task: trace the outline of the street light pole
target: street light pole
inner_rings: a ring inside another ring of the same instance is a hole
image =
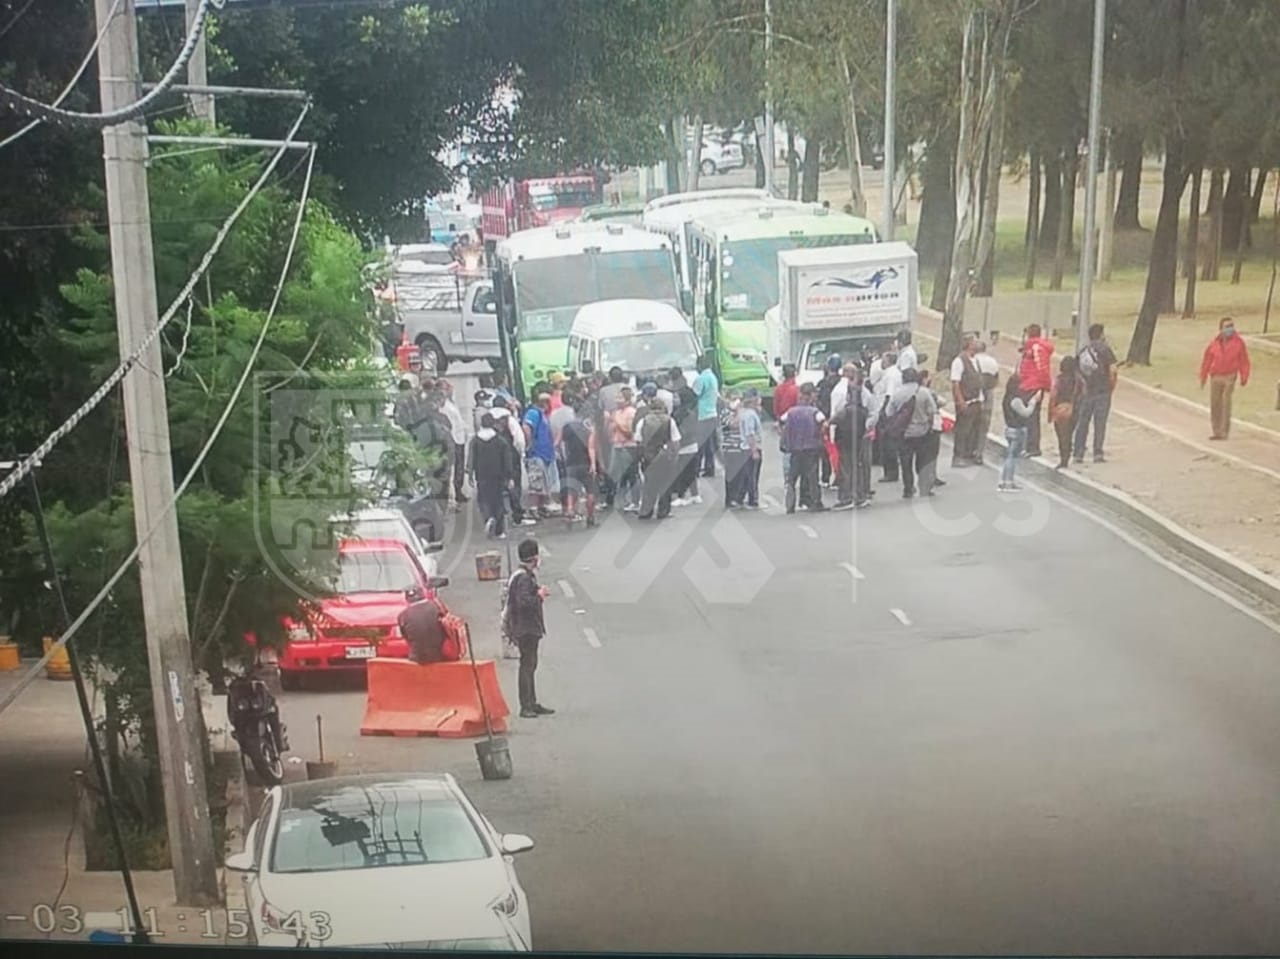
[[[764,165],[764,187],[772,194],[774,185],[774,167],[775,155],[773,101],[771,78],[772,32],[771,0],[764,0],[765,12],[765,95],[764,141],[762,153]]]
[[[206,42],[207,30],[204,30],[199,38],[187,67],[189,84],[194,87],[203,87],[208,85],[206,52]],[[216,122],[214,96],[207,92],[192,92],[189,97],[195,116],[212,124]],[[195,15],[199,8],[199,0],[185,0],[185,20],[187,31],[191,30],[195,22]]]
[[[883,139],[884,161],[882,169],[883,189],[883,217],[882,238],[886,243],[894,239],[895,216],[894,190],[896,169],[895,158],[895,134],[896,118],[895,87],[896,65],[896,0],[886,0],[886,50],[884,112],[884,135]]]
[[[1105,44],[1106,0],[1094,0],[1094,23],[1088,123],[1088,146],[1086,164],[1084,231],[1081,254],[1080,281],[1080,299],[1077,313],[1076,352],[1082,350],[1088,341],[1087,332],[1091,323],[1093,282],[1096,267],[1095,250],[1095,230],[1097,207],[1097,159],[1100,148],[1100,127],[1101,93]]]

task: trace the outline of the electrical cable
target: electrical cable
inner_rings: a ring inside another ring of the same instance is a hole
[[[6,86],[0,85],[0,102],[12,110],[55,123],[97,128],[114,126],[141,116],[151,104],[168,92],[175,83],[193,55],[206,26],[209,9],[213,0],[199,0],[199,4],[183,46],[172,65],[155,87],[128,106],[102,113],[91,113],[65,110],[27,96]],[[225,0],[216,4],[220,10]]]
[[[21,8],[0,31],[0,38],[8,34],[26,14],[36,0],[28,0]]]
[[[112,6],[107,16],[105,24],[99,32],[90,48],[69,82],[55,100],[52,105],[57,108],[69,95],[78,83],[97,52],[104,36],[122,0],[113,0]],[[32,121],[0,142],[0,150],[19,139],[42,123],[42,119],[38,118]]]
[[[172,496],[130,553],[86,607],[49,648],[41,658],[0,700],[0,715],[9,708],[18,697],[40,674],[57,651],[65,646],[109,595],[111,591],[130,568],[200,471],[202,465],[233,412],[260,354],[282,295],[300,234],[314,169],[315,147],[312,146],[293,229],[278,282],[262,326],[243,371],[210,435]]]
[[[223,223],[212,244],[171,304],[154,327],[93,394],[61,425],[56,429],[0,483],[0,499],[11,492],[41,460],[95,408],[99,405],[117,383],[138,363],[141,356],[189,298],[196,285],[209,267],[235,223],[260,190],[283,156],[309,109],[309,103],[303,107],[283,142],[248,193]]]

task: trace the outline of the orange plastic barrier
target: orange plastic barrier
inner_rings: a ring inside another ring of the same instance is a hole
[[[360,729],[361,735],[432,736],[455,738],[485,735],[485,726],[471,663],[467,661],[418,664],[403,659],[373,658],[367,664],[368,688],[366,710]],[[476,660],[475,668],[494,732],[505,732],[510,711],[501,690],[493,660]]]

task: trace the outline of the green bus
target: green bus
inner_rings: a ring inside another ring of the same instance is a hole
[[[579,307],[602,300],[645,299],[666,303],[678,309],[685,305],[679,291],[670,241],[626,223],[607,222],[568,223],[520,231],[498,242],[493,272],[502,354],[517,395],[526,402],[534,384],[566,366],[569,332]]]
[[[692,274],[694,328],[699,338],[713,354],[716,372],[722,385],[739,389],[754,387],[768,392],[773,381],[765,362],[765,311],[779,303],[777,253],[786,250],[877,242],[875,225],[865,219],[814,207],[770,207],[756,210],[708,214],[693,221],[688,228]]]

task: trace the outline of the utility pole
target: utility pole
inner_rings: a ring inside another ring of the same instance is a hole
[[[201,702],[194,683],[176,512],[169,507],[175,493],[160,338],[156,337],[121,383],[137,537],[142,540],[163,515],[163,519],[143,548],[138,560],[162,784],[177,903],[194,906],[213,905],[220,900],[203,762]],[[147,155],[146,127],[142,121],[132,121],[103,129],[105,176],[119,349],[122,357],[131,354],[158,322],[146,163]],[[104,112],[124,107],[138,99],[141,89],[134,0],[123,0],[112,18],[113,0],[94,0],[101,41],[98,57],[101,106]]]
[[[194,87],[206,87],[208,83],[206,53],[206,41],[207,31],[203,31],[188,63],[188,84]],[[212,124],[216,122],[214,95],[203,93],[191,93],[190,98],[191,107],[195,116]],[[187,31],[190,32],[195,22],[196,13],[199,7],[199,0],[185,0],[185,22]]]
[[[765,10],[765,89],[766,93],[765,106],[763,155],[764,165],[764,188],[772,194],[774,186],[775,140],[772,84],[771,79],[771,60],[773,39],[771,5],[770,0],[764,0]]]
[[[1085,194],[1084,229],[1081,256],[1080,279],[1080,299],[1077,313],[1076,352],[1082,350],[1088,341],[1087,332],[1091,323],[1093,282],[1096,266],[1097,161],[1100,150],[1100,127],[1101,93],[1105,46],[1106,0],[1094,0],[1094,24],[1088,122],[1088,144],[1085,171]]]
[[[895,138],[896,115],[895,90],[896,64],[896,0],[886,0],[886,49],[883,146],[884,150],[884,161],[882,169],[883,189],[883,218],[882,239],[886,242],[893,241],[896,215],[894,196],[896,167]]]

